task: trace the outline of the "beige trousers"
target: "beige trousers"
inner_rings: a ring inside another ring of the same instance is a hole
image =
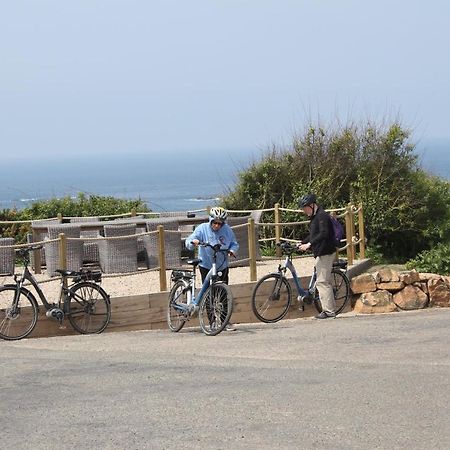
[[[316,286],[318,290],[322,306],[323,311],[330,312],[335,312],[335,302],[332,283],[332,267],[336,257],[335,253],[332,254],[315,257],[315,264],[317,276]]]

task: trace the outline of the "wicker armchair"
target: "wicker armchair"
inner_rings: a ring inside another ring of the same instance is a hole
[[[244,266],[249,265],[249,257],[248,234],[248,226],[245,226],[248,222],[249,217],[253,218],[256,222],[260,222],[261,213],[260,211],[256,211],[249,216],[239,217],[229,217],[227,222],[232,228],[235,234],[237,242],[239,243],[239,250],[236,259],[230,259],[230,267]],[[258,227],[256,224],[255,230],[256,256],[257,260],[261,260],[261,256],[258,241]]]
[[[82,266],[83,248],[83,244],[81,240],[67,240],[67,262],[66,269],[71,270],[78,271]],[[48,275],[51,276],[57,275],[56,270],[60,268],[59,243],[57,242],[52,242],[44,245],[46,254],[46,267]],[[61,233],[64,233],[67,238],[80,238],[80,227],[76,225],[64,224],[60,224],[58,225],[48,225],[48,239],[57,239]]]
[[[1,248],[5,246],[10,246],[14,245],[14,238],[0,238],[0,274],[5,275],[10,275],[14,274],[15,264],[15,252],[14,248]]]
[[[181,264],[181,252],[182,248],[181,233],[178,231],[179,227],[179,221],[172,218],[157,218],[146,221],[148,232],[153,232],[157,230],[158,225],[162,225],[164,227],[164,231],[171,231],[164,234],[165,260],[166,268],[178,268]],[[159,242],[158,233],[145,236],[144,237],[143,241],[147,256],[147,268],[156,268],[160,266],[159,257]]]
[[[87,241],[83,243],[83,263],[99,263],[99,256],[98,241]],[[99,217],[72,217],[70,220],[71,223],[90,222],[95,222],[99,221]],[[101,236],[98,230],[81,230],[81,237],[92,238],[96,238]]]
[[[48,238],[48,232],[35,232],[34,230],[33,234],[27,235],[27,242],[30,243],[44,241],[47,236]],[[61,223],[58,219],[41,219],[43,220],[32,221],[31,224],[32,230],[34,225],[40,224],[51,225],[56,225]],[[46,262],[45,257],[45,250],[43,247],[40,253],[41,253],[41,266],[45,266]],[[34,266],[34,258],[31,258],[31,264],[33,269],[36,270]]]
[[[127,273],[137,271],[137,237],[131,236],[136,234],[136,224],[119,224],[117,225],[104,225],[104,233],[105,237],[116,237],[123,236],[123,239],[105,239],[98,242],[100,265],[103,272],[108,273]]]

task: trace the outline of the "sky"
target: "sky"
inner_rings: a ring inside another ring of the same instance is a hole
[[[450,139],[449,115],[450,101],[450,29],[448,22],[450,7],[448,0],[267,0],[58,0],[0,0],[0,149],[4,157],[22,159],[33,156],[66,158],[88,154],[126,156],[136,154],[180,153],[206,155],[210,151],[232,154],[238,152],[255,152],[273,144],[281,145],[310,120],[333,121],[399,118],[404,126],[413,129],[416,140]]]

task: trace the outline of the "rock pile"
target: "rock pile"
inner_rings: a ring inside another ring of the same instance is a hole
[[[387,268],[371,273],[367,272],[353,278],[351,282],[351,289],[354,295],[354,311],[358,313],[378,313],[391,312],[399,310],[410,310],[436,306],[441,307],[450,307],[450,277],[427,273],[420,273],[414,270],[408,271],[397,271]]]

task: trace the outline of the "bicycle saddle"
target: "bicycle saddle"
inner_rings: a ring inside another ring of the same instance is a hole
[[[185,262],[188,264],[194,266],[198,266],[201,261],[202,263],[202,260],[198,258],[193,258],[195,259],[190,259]]]

